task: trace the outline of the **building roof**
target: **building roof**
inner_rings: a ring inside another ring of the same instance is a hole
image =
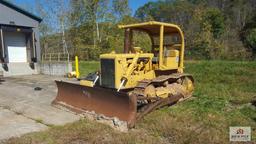
[[[42,18],[41,18],[38,16],[37,16],[30,12],[20,7],[9,2],[5,0],[0,0],[0,4],[2,4],[6,6],[19,12],[39,22],[43,21],[42,20]]]

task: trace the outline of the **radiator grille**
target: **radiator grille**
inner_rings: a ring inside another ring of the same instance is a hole
[[[115,60],[113,59],[101,59],[101,85],[105,87],[114,88],[115,88]]]

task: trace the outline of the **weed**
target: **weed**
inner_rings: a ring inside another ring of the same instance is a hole
[[[39,119],[34,119],[36,123],[40,123],[43,124],[43,120],[38,118]]]
[[[126,133],[121,133],[112,129],[108,126],[93,121],[83,120],[70,124],[64,126],[52,127],[47,131],[28,134],[19,138],[12,138],[7,143],[70,143],[74,142],[93,143],[196,143],[229,143],[229,126],[252,126],[252,141],[256,141],[256,120],[256,108],[248,104],[256,94],[256,62],[212,61],[192,61],[185,64],[186,68],[184,72],[193,74],[195,81],[195,90],[193,96],[195,98],[178,104],[171,107],[167,107],[153,112],[146,116],[138,122],[136,128]],[[80,69],[83,76],[98,69],[100,64],[97,62],[80,62]]]

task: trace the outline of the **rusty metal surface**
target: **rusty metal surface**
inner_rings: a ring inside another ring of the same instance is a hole
[[[137,114],[136,121],[140,120],[143,117],[147,114],[159,108],[166,106],[170,106],[178,102],[183,97],[182,94],[178,94],[174,95],[170,95],[169,97],[160,99],[154,102],[148,104],[144,106],[137,110],[140,111]]]
[[[81,113],[87,111],[93,111],[98,114],[102,114],[108,117],[116,117],[123,121],[127,121],[128,125],[131,123],[133,124],[136,118],[137,108],[137,99],[135,95],[129,95],[125,93],[117,92],[112,90],[99,87],[90,87],[84,86],[77,84],[69,83],[61,81],[56,81],[56,82],[58,89],[58,93],[56,98],[53,102],[53,104],[60,104],[65,106],[76,112],[80,112]]]

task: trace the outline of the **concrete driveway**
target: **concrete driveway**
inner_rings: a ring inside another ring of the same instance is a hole
[[[28,76],[19,76],[8,78],[4,78],[0,83],[0,142],[11,137],[15,137],[20,136],[26,133],[44,130],[53,125],[62,125],[73,122],[79,120],[79,116],[52,106],[51,107],[51,103],[54,99],[57,93],[57,88],[55,85],[54,80],[56,79],[61,80],[59,79],[65,80],[64,78],[42,75],[32,75]],[[35,87],[39,87],[43,89],[40,90],[35,90]]]

